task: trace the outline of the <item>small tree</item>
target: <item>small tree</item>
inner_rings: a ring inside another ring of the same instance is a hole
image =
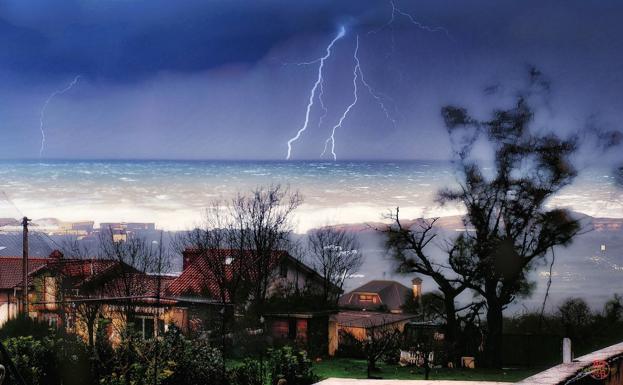
[[[342,290],[346,278],[360,269],[363,262],[363,257],[360,251],[360,246],[355,234],[339,228],[329,227],[325,227],[308,232],[308,247],[308,252],[312,259],[313,266],[324,278],[322,293],[325,302],[333,305],[337,305],[337,301]]]
[[[366,330],[367,332],[365,340],[361,341],[362,347],[367,363],[367,378],[375,378],[372,373],[378,370],[376,365],[379,360],[387,357],[398,350],[402,334],[396,325],[386,323],[384,320],[380,322],[370,321]]]

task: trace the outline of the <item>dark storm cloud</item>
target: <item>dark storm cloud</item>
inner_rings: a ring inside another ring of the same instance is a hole
[[[390,0],[182,0],[1,0],[0,11],[0,157],[37,157],[40,144],[39,118],[42,107],[50,94],[67,86],[76,75],[81,75],[77,86],[53,99],[46,109],[46,157],[155,158],[283,159],[287,142],[302,125],[306,106],[318,67],[282,64],[318,59],[341,24],[347,27],[347,35],[336,44],[333,56],[325,68],[324,100],[329,110],[323,125],[318,126],[318,102],[312,112],[310,127],[293,149],[295,159],[317,159],[328,133],[352,98],[353,51],[357,34],[360,39],[359,54],[367,82],[381,95],[396,123],[390,122],[375,100],[360,87],[360,100],[336,135],[338,158],[449,158],[449,143],[439,111],[444,104],[463,106],[482,119],[495,107],[507,107],[519,85],[525,84],[528,64],[533,64],[548,80],[546,119],[537,124],[570,135],[585,127],[601,144],[621,141],[619,118],[623,105],[623,27],[618,16],[623,13],[623,1],[549,0],[504,1],[494,0],[395,0],[395,4],[429,29],[414,24],[404,14],[396,16],[392,25]],[[592,127],[585,123],[590,116],[597,117]],[[436,31],[434,27],[443,27],[448,33]]]
[[[358,1],[335,2],[326,0],[316,1],[204,1],[137,1],[129,0],[79,1],[63,0],[51,2],[47,1],[4,0],[0,7],[0,68],[16,72],[48,75],[78,73],[95,78],[101,77],[122,80],[138,79],[163,70],[190,72],[208,69],[231,63],[254,63],[263,57],[271,47],[294,36],[310,33],[325,33],[335,30],[337,23],[366,22],[367,15],[374,14],[374,8],[388,5],[380,2],[369,3]]]

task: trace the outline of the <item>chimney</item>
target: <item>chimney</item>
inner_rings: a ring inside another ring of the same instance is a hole
[[[418,277],[415,277],[412,281],[413,294],[414,298],[417,302],[421,304],[422,290],[422,279]]]
[[[189,267],[197,256],[198,252],[194,249],[187,248],[182,252],[183,260],[183,264],[182,269],[185,270]]]

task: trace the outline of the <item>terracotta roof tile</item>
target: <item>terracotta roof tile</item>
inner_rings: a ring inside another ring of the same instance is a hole
[[[168,295],[175,297],[186,296],[210,296],[211,299],[216,299],[220,300],[221,296],[219,284],[210,267],[210,258],[216,259],[224,264],[228,257],[234,257],[230,264],[225,267],[224,272],[227,278],[231,279],[235,271],[240,268],[242,259],[248,260],[254,256],[254,252],[249,250],[216,249],[203,252],[197,249],[186,249],[183,254],[185,268],[181,275],[170,284],[168,291]],[[288,253],[284,251],[275,251],[273,255],[272,265],[271,269],[276,268],[280,260],[285,257],[289,257]],[[228,293],[224,293],[226,298]]]
[[[22,282],[22,257],[0,257],[0,289],[11,289],[13,288]],[[38,269],[45,265],[50,260],[46,258],[29,258],[28,263],[28,267],[29,273]]]

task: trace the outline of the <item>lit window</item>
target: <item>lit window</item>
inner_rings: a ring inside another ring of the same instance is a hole
[[[370,301],[370,302],[374,301],[374,296],[372,295],[364,294],[360,294],[359,297],[359,301]]]
[[[225,265],[231,265],[234,259],[233,257],[229,256],[225,258]]]

